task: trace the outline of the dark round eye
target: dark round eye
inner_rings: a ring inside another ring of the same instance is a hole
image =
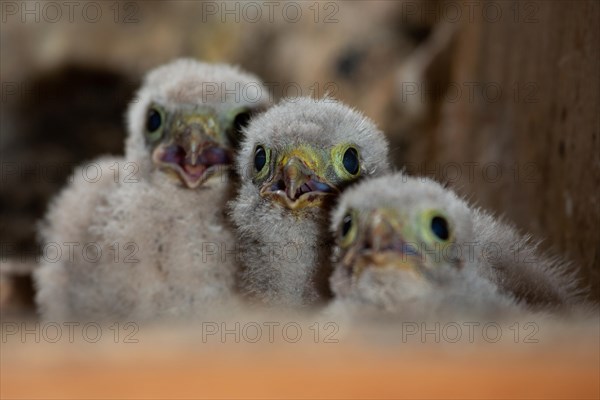
[[[436,236],[440,239],[446,241],[449,237],[449,232],[447,220],[442,217],[437,216],[432,219],[431,224],[431,229]]]
[[[352,175],[356,175],[359,171],[359,166],[358,153],[356,149],[349,147],[345,152],[343,156],[343,165],[346,170]]]
[[[156,110],[152,108],[148,112],[147,120],[146,125],[148,132],[154,132],[159,129],[162,123],[162,118],[160,113]]]
[[[342,222],[341,230],[342,238],[346,237],[352,227],[353,219],[351,214],[346,214],[343,219]]]
[[[257,146],[256,151],[255,149],[254,164],[255,168],[257,172],[260,172],[264,167],[266,163],[267,157],[265,149],[261,146]]]
[[[247,126],[251,118],[251,113],[249,112],[239,112],[235,117],[233,121],[233,127],[236,133],[240,133],[243,128]]]

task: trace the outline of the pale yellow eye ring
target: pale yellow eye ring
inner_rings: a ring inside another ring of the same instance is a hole
[[[257,178],[262,178],[268,173],[271,157],[271,150],[264,146],[259,144],[255,146],[253,154],[253,169],[255,173]]]
[[[148,108],[146,112],[146,117],[144,129],[145,134],[149,142],[155,142],[159,140],[163,135],[164,128],[165,124],[165,113],[164,109],[160,106],[156,104],[151,104]]]
[[[342,248],[346,248],[356,240],[357,232],[357,216],[355,210],[349,210],[344,216],[341,221],[339,227],[339,244]]]
[[[434,242],[447,243],[453,241],[453,228],[449,218],[448,218],[439,210],[426,210],[421,217],[421,225],[424,230],[425,237]]]
[[[361,159],[358,147],[353,144],[346,143],[337,146],[332,149],[332,158],[334,161],[333,165],[337,175],[344,180],[349,180],[354,179],[360,176],[362,168],[361,167]]]
[[[251,110],[247,107],[239,107],[229,112],[227,116],[227,123],[231,128],[235,134],[239,134],[242,128],[246,126],[252,114]],[[240,117],[244,116],[244,119],[240,121]]]

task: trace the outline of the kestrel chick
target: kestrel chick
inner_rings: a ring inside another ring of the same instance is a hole
[[[369,120],[359,113],[332,99],[299,98],[285,100],[252,121],[246,129],[236,165],[241,181],[238,197],[232,202],[232,217],[236,227],[244,268],[240,276],[240,285],[245,292],[267,303],[288,306],[309,305],[328,295],[328,280],[331,270],[329,259],[331,241],[328,232],[328,209],[335,197],[351,183],[363,178],[382,174],[389,171],[387,141],[383,133]]]
[[[73,180],[53,202],[41,230],[42,243],[76,243],[75,251],[56,262],[45,262],[36,273],[37,302],[45,319],[83,318],[92,319],[147,319],[165,316],[194,316],[205,312],[231,296],[236,259],[225,252],[227,247],[234,248],[235,240],[224,218],[223,208],[230,195],[229,170],[242,128],[252,114],[267,106],[267,92],[258,78],[229,65],[204,63],[188,59],[181,59],[155,69],[147,75],[127,114],[128,134],[124,158],[102,158],[77,170]],[[101,178],[92,182],[83,178],[81,171],[90,167],[101,172]]]
[[[492,218],[478,210],[473,209],[453,192],[428,179],[395,174],[366,181],[351,188],[341,196],[339,204],[332,216],[332,228],[336,237],[334,260],[336,267],[331,280],[332,289],[337,298],[338,307],[346,305],[367,306],[371,308],[410,314],[433,315],[450,312],[459,313],[494,314],[501,311],[529,308],[535,309],[536,305],[519,295],[519,289],[501,281],[501,276],[487,270],[502,269],[504,274],[514,274],[510,281],[516,282],[519,276],[537,276],[529,284],[528,290],[535,293],[534,297],[548,299],[547,305],[550,309],[557,303],[568,304],[575,295],[573,278],[564,273],[561,265],[554,263],[543,265],[515,265],[507,240],[501,239],[500,243],[506,254],[494,254],[498,257],[492,261],[485,252],[490,242],[509,232],[513,233],[512,228],[492,220],[496,235],[482,234],[482,218]],[[538,257],[541,262],[547,261]]]

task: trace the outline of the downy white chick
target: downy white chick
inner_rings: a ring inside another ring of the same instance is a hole
[[[331,270],[329,259],[331,240],[328,231],[328,211],[332,200],[350,183],[365,177],[376,176],[389,171],[387,140],[382,132],[369,120],[359,113],[332,99],[297,98],[285,100],[253,120],[245,130],[244,140],[236,163],[241,182],[239,193],[232,203],[232,217],[237,229],[239,248],[244,267],[239,278],[242,291],[264,303],[286,307],[310,305],[330,295],[328,281]]]
[[[60,320],[71,318],[94,320],[128,319],[143,320],[164,317],[202,316],[232,296],[236,259],[229,251],[235,248],[235,238],[227,224],[223,209],[232,191],[229,178],[235,143],[239,141],[240,130],[251,114],[267,107],[267,92],[257,77],[225,64],[208,64],[189,59],[179,59],[149,72],[127,113],[128,133],[124,158],[101,158],[76,170],[72,181],[53,201],[40,231],[43,245],[58,244],[62,250],[62,257],[47,256],[35,275],[37,290],[36,300],[44,319]]]
[[[409,177],[399,173],[362,182],[346,191],[340,198],[339,204],[332,214],[332,229],[336,237],[334,256],[335,269],[330,282],[336,298],[330,312],[362,312],[379,311],[396,313],[406,317],[436,318],[453,316],[496,317],[526,310],[554,310],[555,306],[574,304],[577,298],[576,282],[570,274],[566,273],[565,264],[537,255],[537,264],[514,263],[510,249],[510,245],[526,243],[512,228],[495,220],[483,211],[473,209],[453,192],[430,179]],[[492,260],[488,251],[491,242],[500,245]],[[525,292],[516,283],[521,277],[528,282]],[[530,247],[528,254],[536,254],[535,249]]]

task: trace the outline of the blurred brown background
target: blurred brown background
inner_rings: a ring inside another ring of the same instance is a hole
[[[104,153],[121,153],[124,136],[123,114],[145,70],[182,56],[235,63],[261,76],[271,89],[274,100],[287,95],[334,96],[365,112],[388,134],[393,146],[393,162],[410,173],[435,177],[483,207],[505,216],[522,229],[546,240],[543,245],[574,260],[585,282],[592,286],[595,298],[600,298],[600,77],[600,1],[497,1],[453,2],[441,1],[291,2],[75,2],[72,7],[59,2],[2,2],[0,31],[1,125],[0,241],[3,253],[2,302],[31,310],[31,283],[27,275],[32,263],[6,260],[27,259],[40,252],[35,240],[35,225],[46,209],[47,202],[64,184],[74,165]]]

